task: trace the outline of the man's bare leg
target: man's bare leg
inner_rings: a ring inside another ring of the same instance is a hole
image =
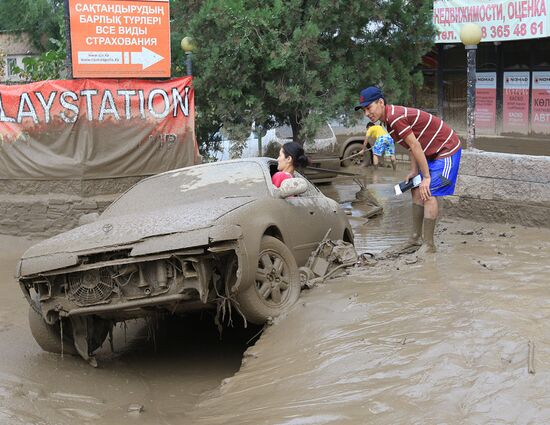
[[[379,158],[378,156],[373,154],[373,165],[375,170],[379,169],[378,168],[379,162]]]
[[[391,164],[394,171],[396,171],[397,164],[396,161],[396,157],[392,155],[391,157],[390,155]]]

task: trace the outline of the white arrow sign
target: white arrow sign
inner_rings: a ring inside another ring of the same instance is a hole
[[[142,46],[142,52],[117,52],[104,52],[84,51],[78,52],[78,64],[97,65],[122,64],[141,64],[143,69],[145,69],[164,59],[164,57]]]
[[[145,69],[155,64],[164,58],[164,57],[142,46],[142,52],[131,52],[131,64],[142,64],[142,69]]]

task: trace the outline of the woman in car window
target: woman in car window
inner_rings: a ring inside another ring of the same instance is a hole
[[[304,167],[309,164],[309,160],[305,154],[304,150],[300,144],[295,142],[290,142],[283,145],[280,150],[279,155],[277,159],[278,163],[278,172],[272,176],[272,183],[278,188],[285,179],[292,178],[294,177],[295,168],[300,167]]]

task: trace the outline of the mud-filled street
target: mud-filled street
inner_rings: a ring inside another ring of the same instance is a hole
[[[45,353],[34,342],[27,325],[28,306],[13,278],[16,260],[32,242],[22,238],[1,237],[0,265],[3,279],[0,306],[0,424],[16,424],[251,424],[305,425],[314,424],[544,424],[550,422],[550,343],[549,320],[550,230],[505,224],[488,224],[443,217],[437,227],[438,253],[424,259],[411,255],[349,270],[347,274],[305,291],[289,315],[276,321],[256,340],[257,328],[224,330],[221,340],[211,314],[157,323],[132,322],[115,330],[113,353],[107,341],[98,355],[99,368],[93,368],[79,358]],[[358,252],[376,253],[405,239],[409,229],[410,201],[408,196],[394,197],[392,187],[401,176],[382,168],[373,176],[370,168],[365,179],[384,207],[384,214],[368,220],[364,217],[367,206],[356,198],[359,185],[346,178],[321,189],[350,210]],[[132,404],[144,407],[142,412],[127,412]]]

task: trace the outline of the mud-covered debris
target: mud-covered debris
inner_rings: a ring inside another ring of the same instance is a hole
[[[535,374],[534,361],[534,356],[535,344],[533,341],[529,341],[528,344],[528,373],[531,374]]]
[[[493,270],[491,266],[486,263],[483,262],[479,260],[477,260],[477,263],[481,266],[489,270]]]
[[[514,235],[509,234],[505,232],[503,232],[499,234],[499,237],[509,238],[513,236]]]
[[[456,233],[456,234],[461,235],[473,235],[474,233],[474,231],[464,231],[458,230]]]
[[[144,406],[140,404],[131,404],[130,406],[129,404],[128,411],[129,413],[138,414],[142,413],[144,410]]]
[[[243,355],[243,358],[251,358],[255,359],[258,358],[258,354],[255,352],[247,350]]]
[[[363,217],[368,218],[366,219],[374,217],[383,213],[383,207],[381,206],[375,206],[365,213]]]
[[[366,252],[359,255],[357,264],[360,266],[375,266],[378,262],[375,258],[374,254]]]

